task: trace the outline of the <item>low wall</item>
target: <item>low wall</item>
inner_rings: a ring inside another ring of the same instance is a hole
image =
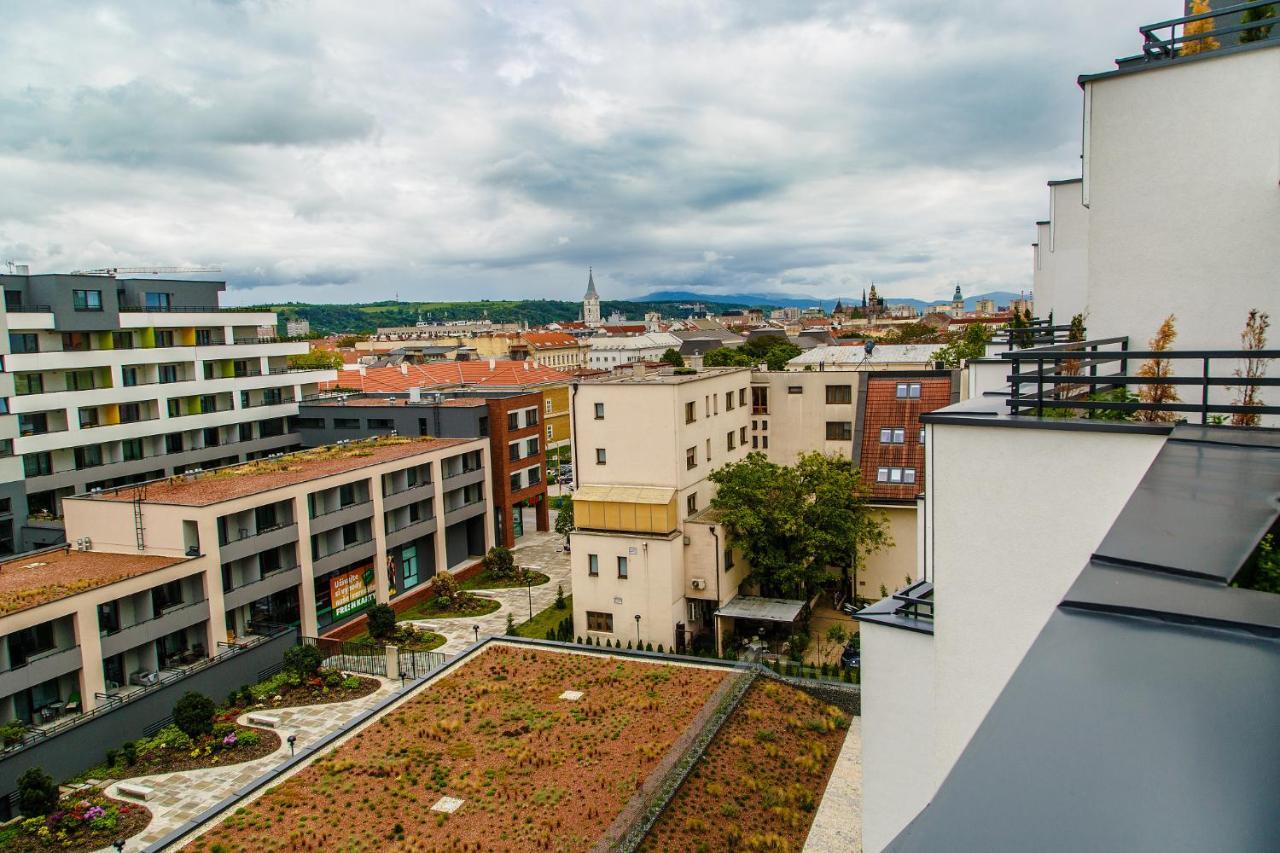
[[[170,716],[177,700],[188,691],[196,691],[221,702],[232,689],[257,682],[261,671],[280,663],[286,650],[297,643],[297,630],[290,630],[210,666],[78,725],[62,731],[39,743],[10,754],[0,761],[0,815],[3,815],[3,801],[16,791],[18,778],[30,767],[40,767],[60,782],[104,761],[106,750],[143,736],[146,729]]]

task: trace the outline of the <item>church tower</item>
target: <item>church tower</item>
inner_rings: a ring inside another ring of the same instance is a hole
[[[958,282],[955,287],[951,303],[951,308],[950,313],[953,318],[959,318],[964,316],[964,300]]]
[[[595,287],[592,271],[589,267],[589,277],[587,290],[583,298],[582,313],[582,320],[589,327],[597,327],[601,325],[601,314],[600,299]]]

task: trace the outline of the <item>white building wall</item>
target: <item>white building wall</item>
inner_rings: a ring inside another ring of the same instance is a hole
[[[1038,225],[1038,243],[1033,281],[1036,312],[1046,319],[1051,311],[1057,324],[1067,324],[1074,314],[1087,314],[1089,210],[1083,206],[1080,180],[1049,182],[1051,217],[1047,225]]]

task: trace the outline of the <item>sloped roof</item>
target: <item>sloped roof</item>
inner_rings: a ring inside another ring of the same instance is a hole
[[[573,335],[562,332],[528,332],[523,335],[524,341],[533,349],[546,349],[570,347],[577,347],[578,339]]]
[[[368,392],[384,392],[407,391],[411,389],[460,385],[473,385],[501,387],[524,387],[566,383],[571,379],[568,374],[530,361],[494,360],[492,368],[488,360],[446,361],[397,367],[367,368],[362,375],[359,370],[343,370],[337,379],[320,383],[321,389],[350,388]]]

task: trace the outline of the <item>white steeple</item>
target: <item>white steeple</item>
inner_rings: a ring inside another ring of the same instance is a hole
[[[589,266],[589,277],[587,290],[583,298],[582,315],[583,322],[589,327],[598,327],[601,323],[601,317],[600,298],[595,287],[592,269]]]

